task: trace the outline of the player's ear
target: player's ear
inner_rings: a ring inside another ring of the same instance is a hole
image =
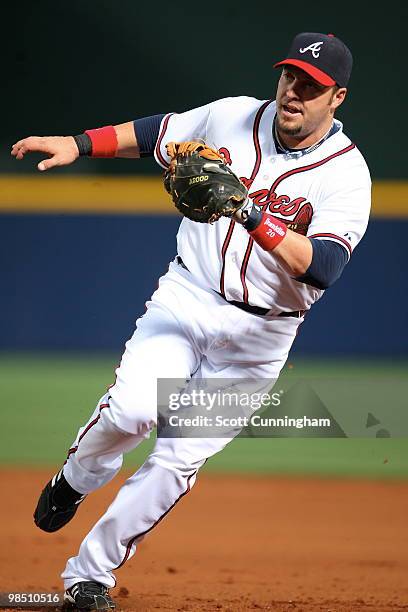
[[[333,89],[332,96],[329,104],[333,113],[334,115],[334,113],[338,107],[342,104],[345,98],[347,93],[347,88],[343,87],[334,86]]]

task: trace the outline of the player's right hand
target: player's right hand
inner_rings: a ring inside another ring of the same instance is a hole
[[[23,159],[26,153],[33,152],[42,152],[46,154],[48,158],[38,163],[37,167],[39,171],[44,171],[56,166],[68,165],[74,162],[79,156],[78,148],[74,139],[72,136],[51,136],[43,137],[31,136],[21,140],[14,144],[11,151],[11,155],[15,157],[19,160]]]

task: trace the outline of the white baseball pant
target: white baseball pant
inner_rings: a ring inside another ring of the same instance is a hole
[[[157,378],[188,379],[192,377],[276,379],[286,360],[301,320],[295,317],[257,316],[229,304],[215,292],[199,285],[188,272],[173,262],[147,305],[147,311],[136,323],[136,330],[128,342],[116,375],[116,382],[101,399],[87,424],[79,430],[64,468],[64,475],[70,485],[80,493],[90,493],[112,479],[121,467],[124,453],[133,449],[149,435],[157,420]],[[231,438],[158,438],[153,450],[139,470],[127,480],[106,512],[83,540],[77,556],[70,558],[62,575],[66,589],[79,581],[92,580],[110,587],[115,585],[114,570],[123,565],[135,552],[137,545],[193,486],[198,470],[207,459],[224,448]]]

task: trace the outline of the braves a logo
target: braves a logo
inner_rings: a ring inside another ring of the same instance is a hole
[[[299,52],[303,54],[307,52],[307,51],[311,51],[312,55],[314,58],[318,58],[320,54],[321,46],[323,45],[324,41],[319,41],[321,42],[315,42],[304,48],[299,48]]]

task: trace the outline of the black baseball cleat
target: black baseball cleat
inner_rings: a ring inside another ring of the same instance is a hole
[[[64,604],[63,609],[68,610],[77,610],[81,611],[96,610],[102,610],[106,611],[115,609],[115,603],[109,595],[108,588],[103,584],[93,581],[83,581],[75,584],[64,592]]]
[[[74,516],[80,503],[84,500],[86,496],[74,490],[67,482],[63,474],[63,469],[61,469],[44,488],[41,494],[36,508],[34,514],[34,521],[37,526],[44,531],[49,532],[54,532],[60,529],[68,523]]]

